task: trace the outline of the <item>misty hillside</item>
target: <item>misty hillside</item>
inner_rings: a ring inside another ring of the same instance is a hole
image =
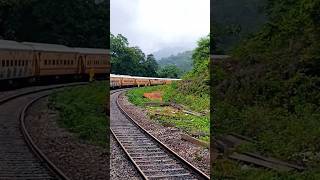
[[[179,53],[176,55],[172,55],[168,57],[164,58],[160,58],[162,59],[158,60],[158,64],[162,67],[163,67],[167,65],[175,65],[180,69],[185,72],[190,71],[192,68],[192,57],[193,51],[184,51],[186,52]]]
[[[183,52],[189,49],[185,47],[168,47],[166,48],[160,49],[160,50],[153,53],[152,53],[157,60],[161,60],[159,59],[164,58],[171,56],[171,55],[175,55],[181,52]]]

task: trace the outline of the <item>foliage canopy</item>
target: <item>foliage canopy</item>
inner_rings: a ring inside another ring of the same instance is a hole
[[[4,1],[0,1],[0,39],[49,43],[58,44],[62,44],[74,47],[88,47],[109,48],[109,1],[104,0],[97,3],[93,0],[83,1],[85,0],[74,0],[70,1],[60,0],[8,0]]]

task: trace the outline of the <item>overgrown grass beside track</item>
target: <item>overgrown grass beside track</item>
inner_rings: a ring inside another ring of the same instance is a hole
[[[169,85],[157,86],[145,87],[132,89],[127,92],[127,95],[130,102],[138,106],[144,107],[144,104],[148,102],[156,102],[149,99],[143,97],[143,94],[148,92],[161,91],[163,94],[163,102],[172,102],[184,105],[189,109],[196,112],[200,112],[204,114],[203,116],[197,116],[178,111],[173,108],[169,107],[145,107],[148,111],[150,118],[166,126],[174,126],[182,130],[191,135],[196,135],[200,139],[208,142],[209,140],[210,129],[209,128],[210,124],[209,121],[209,97],[203,96],[197,96],[193,94],[184,94],[180,92],[177,88],[177,84],[175,83]]]
[[[94,144],[106,147],[109,141],[107,138],[107,133],[108,126],[106,112],[106,105],[108,92],[109,88],[108,89],[109,84],[105,81],[100,82],[95,82],[88,85],[83,86],[66,88],[65,90],[52,94],[49,98],[51,107],[52,107],[58,110],[60,114],[60,117],[58,123],[60,126],[66,128],[70,131],[76,134],[81,139],[86,140]]]

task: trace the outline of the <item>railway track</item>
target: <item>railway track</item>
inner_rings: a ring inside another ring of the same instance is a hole
[[[111,108],[110,127],[112,134],[114,137],[141,175],[143,179],[209,179],[209,177],[198,169],[185,160],[162,143],[160,141],[145,130],[130,117],[121,106],[118,101],[118,96],[125,90],[119,90],[111,92]]]
[[[33,141],[24,124],[24,118],[26,114],[26,111],[31,104],[37,100],[52,93],[53,90],[69,86],[81,85],[85,83],[74,83],[70,84],[45,86],[45,87],[28,88],[24,91],[22,90],[18,90],[13,93],[9,93],[5,96],[0,96],[0,179],[68,179],[42,152]]]

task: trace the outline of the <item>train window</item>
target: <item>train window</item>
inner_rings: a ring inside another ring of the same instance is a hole
[[[48,60],[48,64],[51,65],[51,60]]]
[[[10,61],[10,66],[13,66],[13,60]]]
[[[66,65],[66,60],[64,60],[64,65]]]
[[[14,60],[14,66],[17,66],[17,60]]]
[[[45,59],[44,64],[47,65],[47,60],[46,61]]]
[[[53,65],[55,65],[55,60],[51,60],[53,61]]]

